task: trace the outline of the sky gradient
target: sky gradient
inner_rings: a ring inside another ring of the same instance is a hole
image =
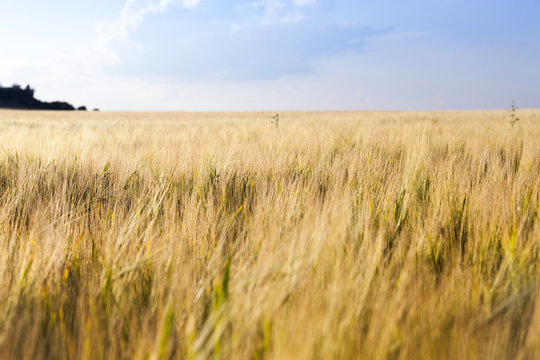
[[[381,0],[377,1],[347,0],[150,0],[39,1],[20,0],[16,2],[0,0],[0,85],[30,84],[37,89],[36,96],[43,100],[62,100],[107,110],[364,110],[493,109],[508,108],[514,99],[520,108],[540,108],[540,3],[536,0]]]

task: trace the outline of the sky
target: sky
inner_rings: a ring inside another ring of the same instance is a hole
[[[36,97],[43,100],[65,100],[77,106],[97,107],[103,110],[156,111],[318,110],[401,110],[498,109],[509,108],[514,99],[519,108],[540,108],[540,1],[535,0],[156,0],[0,0],[0,85],[29,84],[36,89]]]

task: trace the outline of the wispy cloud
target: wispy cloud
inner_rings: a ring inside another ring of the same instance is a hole
[[[285,3],[279,0],[264,0],[262,1],[248,3],[249,8],[250,7],[259,8],[265,9],[263,10],[268,14],[272,14],[276,12],[276,10],[281,9],[286,7]]]
[[[295,5],[300,6],[311,6],[315,4],[316,2],[316,0],[295,0],[294,3]]]
[[[256,12],[255,18],[258,23],[266,25],[275,24],[298,24],[308,20],[307,8],[316,4],[318,0],[261,0],[248,2],[245,6],[254,9]],[[241,28],[247,28],[253,25],[253,18],[243,22],[245,26]],[[236,25],[233,26],[236,33],[240,28]]]
[[[310,7],[316,4],[317,0],[262,0],[248,3],[248,7],[263,9],[264,15],[262,19],[264,23],[281,22],[287,23],[294,22],[299,22],[303,21],[305,17],[302,12],[302,8]]]
[[[105,21],[96,25],[96,30],[98,34],[99,43],[103,45],[108,45],[115,41],[122,40],[126,40],[129,32],[135,30],[145,16],[149,14],[154,14],[165,11],[172,0],[161,0],[157,3],[149,3],[142,7],[137,7],[137,0],[127,0],[124,5],[119,17],[111,21]]]
[[[427,36],[429,35],[429,32],[425,31],[421,31],[423,32],[403,32],[389,33],[388,36],[389,37],[397,39],[406,38],[415,38]]]
[[[299,13],[290,13],[280,18],[279,21],[283,23],[290,23],[288,24],[300,23],[304,21],[305,20],[305,16],[303,14]]]
[[[135,0],[126,0],[123,8],[120,13],[119,17],[111,21],[106,21],[96,24],[96,30],[98,34],[99,43],[105,47],[116,41],[126,41],[129,33],[135,31],[140,24],[147,15],[153,15],[165,12],[167,9],[175,0],[161,0],[141,3],[141,1]],[[200,2],[200,0],[182,0],[182,5],[186,8],[195,8]]]
[[[187,9],[191,9],[198,6],[201,0],[126,0],[122,9],[118,17],[112,20],[101,21],[95,25],[94,29],[97,34],[97,42],[93,49],[90,59],[94,65],[98,66],[115,64],[119,64],[123,61],[114,46],[119,43],[129,43],[129,34],[135,32],[140,25],[147,16],[163,13],[173,4],[180,4]]]

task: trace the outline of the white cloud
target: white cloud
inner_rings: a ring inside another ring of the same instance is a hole
[[[315,5],[316,0],[290,0],[286,1],[278,0],[262,0],[248,3],[249,7],[264,9],[264,15],[260,19],[264,24],[277,23],[300,23],[307,19],[301,8],[309,7]]]
[[[305,17],[303,14],[297,13],[292,13],[285,16],[280,19],[280,22],[285,23],[293,24],[298,23],[302,23],[300,22],[304,21]]]
[[[286,7],[284,6],[286,5],[279,0],[267,0],[265,4],[265,9],[267,13],[273,13],[275,10]]]
[[[102,22],[96,25],[96,30],[98,34],[99,43],[105,47],[116,41],[126,41],[129,33],[135,31],[146,15],[153,15],[165,12],[170,5],[175,1],[173,0],[163,0],[141,3],[136,0],[126,0],[119,17],[115,20]],[[195,8],[200,2],[200,0],[182,0],[182,3],[185,8]]]
[[[120,14],[116,19],[97,23],[94,28],[97,34],[98,39],[96,44],[88,55],[84,62],[92,62],[92,65],[98,66],[102,66],[121,63],[121,59],[114,47],[115,43],[129,44],[131,47],[140,45],[129,42],[129,34],[137,29],[146,16],[164,13],[173,3],[177,3],[188,9],[194,8],[198,6],[201,0],[126,0]]]
[[[96,25],[96,30],[98,34],[99,43],[103,45],[108,45],[115,41],[123,41],[127,40],[128,33],[135,30],[145,16],[149,14],[157,14],[165,11],[171,0],[161,0],[157,3],[148,3],[143,7],[137,7],[137,0],[127,0],[118,18],[114,20],[102,22]]]
[[[274,10],[280,9],[285,7],[285,4],[279,0],[262,0],[264,1],[253,2],[249,3],[248,6],[258,8],[263,8],[263,6],[266,12],[267,13],[272,13],[276,11]]]
[[[147,16],[155,15],[166,12],[174,3],[187,8],[195,8],[201,0],[126,0],[117,18],[112,20],[100,22],[94,26],[93,36],[85,41],[59,45],[53,48],[49,48],[38,56],[32,55],[38,51],[38,46],[28,50],[27,57],[16,57],[14,52],[2,58],[0,69],[0,77],[5,84],[17,82],[24,84],[29,83],[38,90],[38,97],[44,100],[66,99],[77,103],[96,95],[91,92],[106,83],[109,84],[113,81],[104,72],[107,66],[116,65],[122,63],[122,58],[115,46],[121,43],[123,47],[131,47],[140,45],[129,41],[129,35],[137,29]],[[66,89],[70,89],[71,94],[66,96]],[[122,82],[129,82],[127,78],[122,78]]]
[[[184,0],[183,3],[184,7],[189,8],[193,8],[197,6],[199,4],[200,0]]]
[[[389,33],[388,36],[389,37],[397,39],[404,38],[415,38],[427,36],[429,35],[429,32],[428,32],[422,31],[424,32],[403,32]]]
[[[266,1],[261,1],[257,2],[252,2],[247,4],[247,6],[251,7],[260,8],[258,7],[263,7],[266,3]]]
[[[231,32],[234,33],[238,33],[242,28],[243,27],[239,24],[233,24],[231,27]]]
[[[315,4],[316,2],[316,0],[294,0],[294,4],[298,6],[311,6]]]

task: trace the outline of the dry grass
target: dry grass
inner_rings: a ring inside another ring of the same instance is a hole
[[[540,358],[539,206],[540,202],[540,111],[520,111],[520,123],[511,128],[506,112],[380,113],[281,113],[279,130],[270,124],[271,114],[143,114],[0,112],[0,359],[214,358],[229,359],[394,358]]]

